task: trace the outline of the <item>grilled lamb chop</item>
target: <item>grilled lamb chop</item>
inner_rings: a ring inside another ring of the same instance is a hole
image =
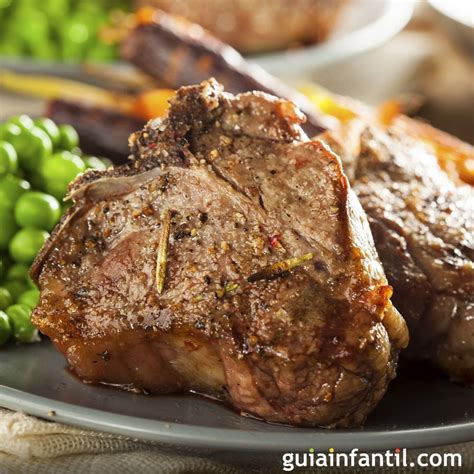
[[[306,132],[312,135],[319,133],[328,128],[327,117],[318,111],[305,96],[269,74],[262,68],[255,64],[250,64],[233,48],[217,39],[197,25],[184,22],[179,18],[156,10],[148,23],[137,25],[123,41],[121,45],[121,56],[160,82],[174,89],[203,81],[210,77],[216,78],[230,92],[237,93],[258,90],[292,101],[303,111],[307,119],[303,125]]]
[[[394,289],[393,302],[406,319],[410,329],[411,341],[408,353],[435,361],[455,381],[474,386],[474,192],[469,185],[456,185],[441,168],[436,158],[421,141],[409,137],[406,130],[395,127],[388,132],[355,121],[344,127],[343,135],[333,132],[322,137],[341,157],[354,189],[368,217],[377,250],[390,283]]]
[[[469,166],[458,166],[473,161],[472,147],[438,130],[404,116],[398,116],[396,137],[368,130],[362,121],[352,121],[339,128],[300,101],[301,110],[310,111],[315,127],[319,124],[331,132],[316,137],[330,144],[343,160],[345,171],[349,176],[369,217],[376,246],[389,280],[395,291],[393,301],[409,323],[412,335],[411,354],[424,357],[439,364],[451,379],[469,384],[474,384],[474,305],[472,301],[473,287],[473,206],[472,188],[457,188],[422,143],[429,140],[440,150],[438,158],[457,183],[465,181],[473,184],[472,173],[465,173]],[[208,34],[188,34],[184,28],[170,28],[173,18],[157,15],[152,24],[137,27],[123,45],[124,56],[159,80],[171,81],[173,85],[200,80],[203,73],[218,74],[232,90],[244,91],[258,88],[279,96],[283,92],[270,74],[261,74],[235,52],[227,59],[227,46]],[[370,123],[374,122],[375,111],[349,98],[334,98],[345,108],[352,109]],[[410,211],[404,194],[416,196],[419,206],[416,214]],[[423,221],[438,221],[438,230],[434,230]],[[385,197],[397,201],[386,210]],[[177,67],[176,57],[184,58]],[[293,98],[291,92],[285,91],[286,97]],[[457,164],[452,156],[461,156]]]
[[[109,157],[115,164],[121,164],[127,161],[129,152],[127,142],[131,133],[144,126],[146,121],[135,117],[125,115],[115,110],[92,106],[86,103],[78,103],[60,99],[55,99],[48,104],[47,115],[59,124],[67,123],[75,127],[79,135],[82,150],[86,153]]]
[[[40,305],[34,310],[33,321],[54,343],[80,378],[88,382],[118,384],[157,393],[193,391],[222,398],[238,409],[269,421],[301,425],[342,427],[361,424],[382,396],[394,375],[398,351],[408,343],[405,323],[390,301],[391,292],[375,251],[366,218],[343,173],[339,159],[319,141],[308,141],[299,125],[304,118],[292,103],[260,93],[228,94],[212,79],[198,86],[179,89],[166,119],[151,121],[143,131],[131,137],[133,160],[127,165],[103,172],[88,172],[69,189],[75,202],[35,261],[32,272],[41,289]]]

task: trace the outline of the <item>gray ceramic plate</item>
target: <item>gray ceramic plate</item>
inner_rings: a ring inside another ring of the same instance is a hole
[[[336,448],[340,451],[357,447],[362,450],[388,449],[398,447],[426,447],[474,440],[474,392],[451,383],[424,367],[412,367],[393,382],[386,396],[371,416],[363,429],[343,430],[304,429],[269,424],[253,419],[241,417],[221,404],[198,396],[149,396],[134,394],[111,388],[83,384],[67,371],[64,360],[48,341],[28,346],[9,346],[0,351],[0,405],[16,410],[78,426],[97,429],[123,435],[189,447],[246,451],[282,451],[307,449],[312,446],[321,449]]]

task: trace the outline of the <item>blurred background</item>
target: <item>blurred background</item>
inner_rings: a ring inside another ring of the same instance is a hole
[[[135,87],[139,81],[146,89],[147,79],[120,58],[119,42],[127,28],[134,20],[133,12],[151,5],[201,24],[222,40],[236,48],[248,58],[292,85],[316,84],[336,93],[351,96],[374,105],[394,98],[404,105],[406,112],[422,119],[469,142],[474,144],[474,2],[467,0],[432,0],[428,2],[355,0],[254,0],[101,0],[0,0],[0,118],[19,113],[40,114],[44,112],[44,101],[54,95],[48,88],[51,84],[37,80],[39,75],[62,77],[113,88]],[[26,75],[34,81],[22,82]]]

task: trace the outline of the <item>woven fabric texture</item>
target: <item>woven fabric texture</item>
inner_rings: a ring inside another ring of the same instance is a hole
[[[179,447],[173,447],[87,430],[39,419],[34,417],[0,408],[0,474],[47,474],[105,474],[109,473],[120,474],[152,473],[156,472],[168,474],[183,473],[213,473],[238,474],[264,472],[282,472],[281,455],[238,454],[212,451],[205,452]],[[414,474],[432,472],[474,474],[474,442],[459,445],[434,448],[425,452],[460,453],[463,459],[463,468],[444,468],[431,471],[424,468],[414,468],[409,471]],[[309,469],[305,472],[321,472],[330,474],[347,473],[383,473],[399,474],[407,471],[403,468],[369,469]],[[410,451],[409,460],[413,459],[420,451]]]

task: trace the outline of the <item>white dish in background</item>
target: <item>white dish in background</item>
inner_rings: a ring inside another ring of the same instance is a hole
[[[271,53],[249,57],[253,61],[264,67],[267,71],[280,77],[293,77],[316,70],[317,68],[341,61],[378,47],[393,37],[405,27],[413,13],[414,3],[409,0],[352,0],[350,4],[342,14],[334,32],[327,41],[316,45],[294,50]]]
[[[473,28],[474,26],[474,3],[470,0],[428,0],[433,7],[444,15],[468,27]]]
[[[431,6],[436,13],[440,21],[449,33],[453,35],[458,40],[474,55],[474,4],[473,0],[428,0]]]

